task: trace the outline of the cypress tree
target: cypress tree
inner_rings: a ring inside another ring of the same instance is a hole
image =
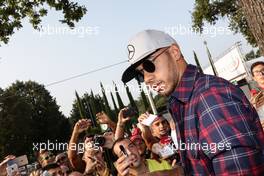
[[[145,94],[142,88],[141,84],[139,80],[139,78],[136,78],[138,84],[140,89],[140,92],[144,107],[144,111],[147,111],[149,107],[149,105]]]
[[[125,107],[119,94],[118,89],[115,83],[113,81],[113,83],[115,87],[115,91],[118,103],[119,107],[119,110]]]
[[[198,68],[200,73],[203,73],[203,71],[198,58],[195,51],[193,51],[194,57],[196,64],[196,65]]]
[[[113,113],[110,107],[107,97],[105,93],[105,90],[102,83],[100,82],[101,89],[103,97],[101,98],[103,99],[106,111],[106,114],[110,117],[112,121],[116,121],[113,119],[115,118]]]
[[[77,101],[77,105],[79,110],[79,115],[80,113],[81,118],[85,118],[86,115],[85,112],[84,106],[82,101],[77,92],[76,90],[75,93]]]
[[[115,116],[117,117],[118,113],[119,113],[118,108],[117,106],[113,95],[111,91],[110,93],[111,97],[114,107]]]

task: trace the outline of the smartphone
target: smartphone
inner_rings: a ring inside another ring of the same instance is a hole
[[[138,112],[136,108],[134,107],[128,107],[128,109],[123,112],[123,114],[124,118],[136,116],[134,115],[138,115]]]
[[[28,159],[26,155],[21,155],[23,156],[20,156],[14,159],[16,164],[18,165],[18,167],[24,166],[28,164]]]
[[[120,145],[119,147],[121,151],[122,151],[125,156],[129,156],[128,155],[123,145]]]
[[[24,166],[28,164],[28,160],[26,155],[21,155],[23,156],[20,156],[14,159],[7,162],[7,165],[10,166],[15,164],[19,167]]]
[[[125,149],[123,145],[120,145],[119,147],[123,154],[127,157],[128,157],[128,154]],[[131,163],[130,166],[133,167],[133,163]],[[128,165],[128,167],[129,167],[129,166]]]

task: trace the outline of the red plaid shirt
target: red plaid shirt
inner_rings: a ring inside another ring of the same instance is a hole
[[[221,78],[216,77],[199,73],[197,68],[192,65],[188,65],[179,84],[176,89],[171,95],[169,101],[169,108],[174,120],[176,124],[176,130],[179,143],[178,147],[187,150],[180,150],[181,162],[187,175],[224,175],[228,176],[235,175],[264,175],[264,134],[257,114],[241,90],[236,86]]]

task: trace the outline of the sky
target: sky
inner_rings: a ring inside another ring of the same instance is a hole
[[[155,29],[165,31],[174,37],[180,46],[182,52],[188,63],[194,64],[193,53],[193,49],[196,53],[203,67],[208,64],[208,59],[203,41],[207,41],[212,57],[216,57],[222,53],[236,42],[241,41],[241,49],[244,54],[253,49],[247,43],[242,35],[233,33],[228,27],[228,19],[220,19],[214,27],[206,23],[203,35],[198,34],[191,31],[192,22],[191,13],[194,7],[194,0],[181,1],[169,0],[164,1],[158,0],[153,1],[147,0],[143,1],[136,0],[132,1],[116,0],[110,0],[106,1],[100,0],[78,0],[79,3],[86,6],[88,10],[86,15],[76,25],[75,30],[70,31],[66,25],[61,24],[58,20],[62,19],[62,13],[50,10],[47,16],[43,18],[41,32],[36,31],[31,27],[26,18],[23,22],[23,28],[16,32],[11,38],[8,44],[2,44],[0,48],[0,87],[5,88],[9,86],[17,80],[24,81],[32,80],[45,85],[77,75],[95,70],[113,64],[128,60],[126,47],[128,40],[138,32],[147,29]],[[100,93],[100,80],[108,91],[113,87],[113,80],[122,89],[121,77],[124,70],[130,65],[127,61],[125,63],[80,77],[71,80],[48,86],[46,88],[56,100],[62,112],[69,117],[76,91],[81,95],[92,90],[96,93]],[[132,92],[136,99],[139,95],[135,81],[131,81],[128,85],[135,88]],[[121,96],[125,103],[129,103],[125,92],[121,90]],[[107,90],[107,95],[110,102],[110,94]]]

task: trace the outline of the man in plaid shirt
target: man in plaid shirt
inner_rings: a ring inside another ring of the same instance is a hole
[[[155,89],[158,93],[169,97],[169,108],[176,124],[177,140],[177,146],[180,153],[182,166],[184,167],[186,175],[264,175],[264,134],[257,114],[241,90],[224,79],[200,73],[196,67],[192,65],[188,65],[182,55],[179,47],[174,39],[164,32],[153,30],[146,30],[139,33],[130,40],[128,47],[130,67],[123,73],[122,82],[128,82],[136,76],[142,76],[146,84]]]

